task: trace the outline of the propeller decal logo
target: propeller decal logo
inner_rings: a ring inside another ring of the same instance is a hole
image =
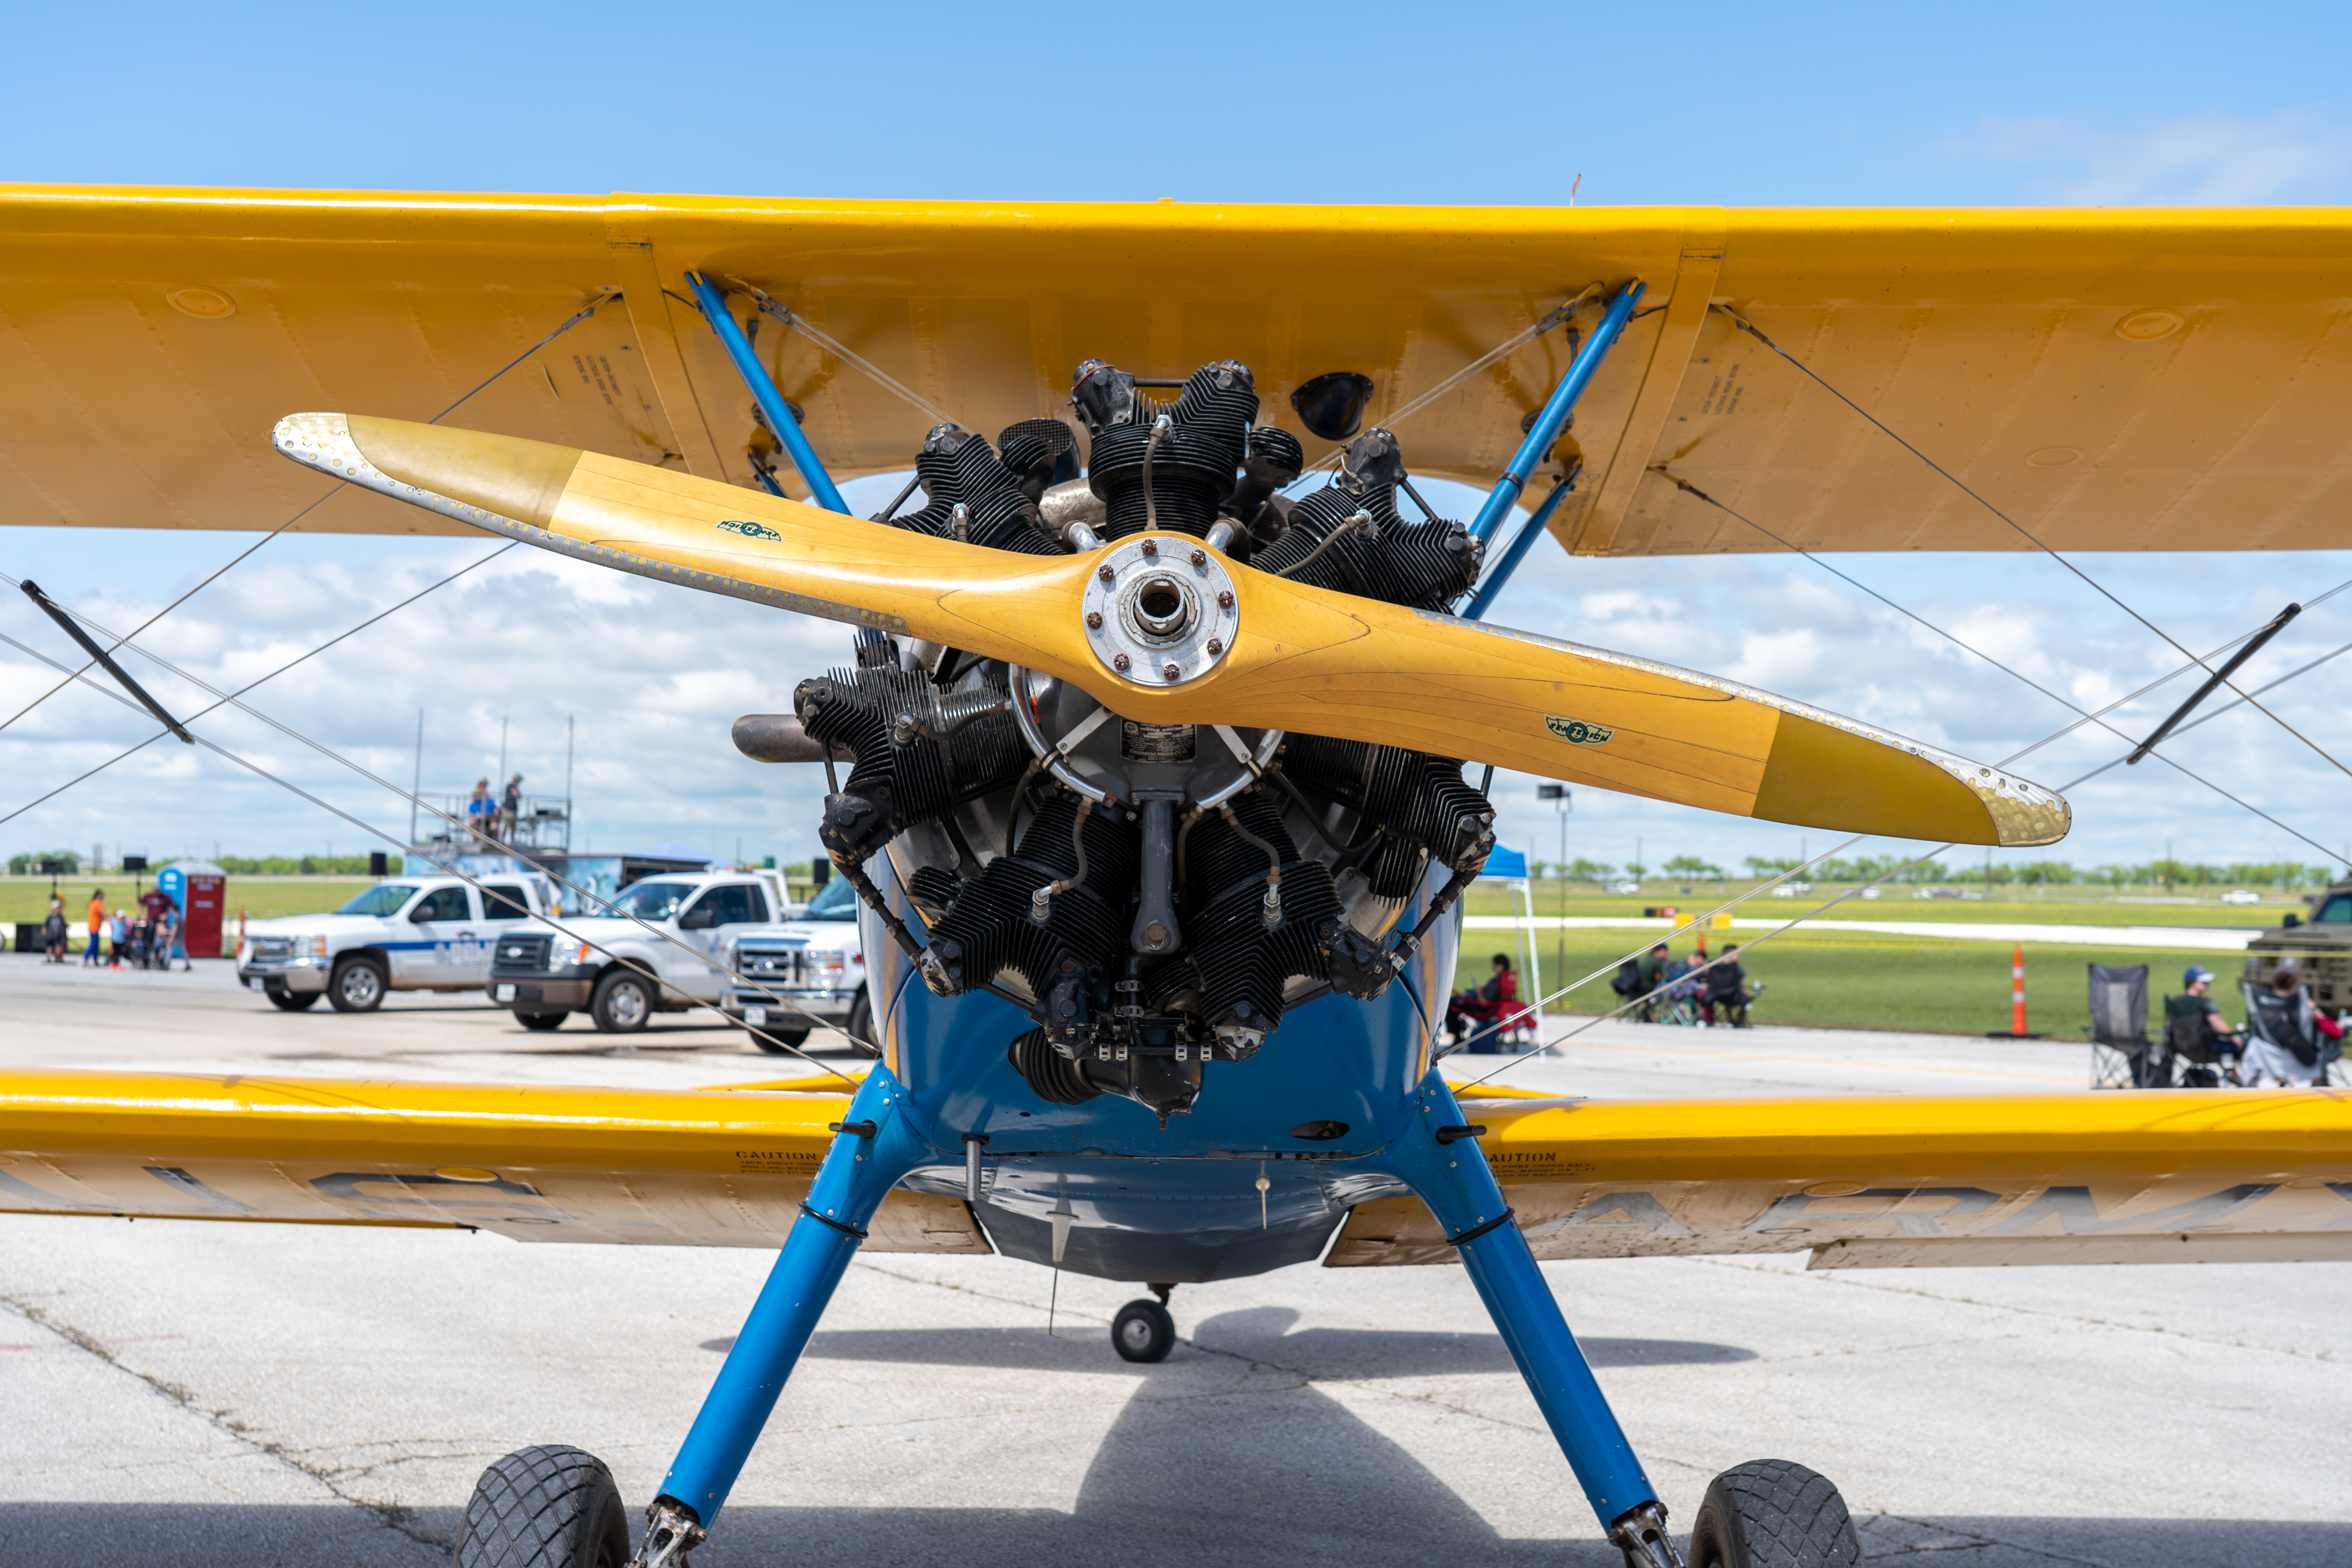
[[[782,537],[781,532],[753,521],[730,520],[718,522],[715,526],[718,530],[738,533],[745,537],[772,542],[780,542]]]
[[[1584,745],[1605,745],[1613,736],[1613,729],[1592,724],[1583,721],[1546,714],[1544,722],[1551,732],[1572,744]]]

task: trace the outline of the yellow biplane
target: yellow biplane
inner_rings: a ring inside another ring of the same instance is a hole
[[[0,1207],[26,1212],[492,1229],[518,1239],[767,1247],[781,1257],[656,1500],[633,1561],[661,1568],[702,1542],[849,1258],[858,1249],[1007,1255],[1155,1288],[1115,1322],[1118,1353],[1153,1361],[1173,1342],[1169,1289],[1294,1264],[1465,1266],[1608,1533],[1637,1568],[1679,1562],[1665,1514],[1534,1265],[1541,1258],[1803,1250],[1816,1268],[2352,1258],[2352,1105],[2333,1091],[1595,1103],[1447,1085],[1437,1067],[1463,889],[1493,848],[1493,812],[1465,761],[1782,822],[1951,843],[2046,844],[2069,826],[2053,791],[1869,724],[1700,674],[1482,621],[1495,590],[1544,533],[1573,552],[2293,548],[2326,544],[2352,469],[2335,429],[2346,226],[2339,213],[1417,209],[866,203],[20,187],[0,191],[0,500],[10,521],[83,526],[495,533],[582,560],[853,626],[851,659],[737,728],[747,752],[827,768],[823,842],[860,905],[880,1060],[849,1095],[822,1076],[713,1094],[57,1072],[0,1078]],[[615,1565],[631,1552],[617,1490],[593,1456],[542,1447],[492,1465],[468,1507],[458,1562]],[[1801,1467],[1765,1460],[1717,1478],[1689,1536],[1695,1563],[1743,1565],[1768,1535],[1806,1564],[1860,1561],[1835,1488]],[[510,973],[523,1008],[605,985],[621,966],[558,939]],[[875,519],[848,516],[836,479],[905,469],[919,479]],[[1415,474],[1494,487],[1466,524],[1422,505]]]

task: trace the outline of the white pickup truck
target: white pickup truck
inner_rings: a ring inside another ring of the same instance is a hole
[[[500,935],[490,971],[491,1001],[509,1008],[527,1029],[554,1030],[574,1011],[584,1011],[601,1032],[627,1033],[644,1029],[656,1013],[711,1003],[743,1023],[761,1049],[780,1052],[806,1036],[810,1021],[755,988],[750,993],[771,1010],[756,1021],[746,1016],[738,968],[747,945],[756,956],[751,962],[773,967],[778,952],[802,954],[815,973],[832,958],[846,984],[822,975],[814,985],[779,973],[750,975],[760,985],[789,996],[829,1021],[848,1021],[863,1001],[864,969],[851,889],[845,925],[824,911],[826,893],[813,900],[806,921],[795,920],[772,873],[746,872],[692,875],[657,874],[633,884],[609,901],[615,914],[564,915],[556,926],[534,922],[517,925]]]
[[[467,991],[482,989],[488,984],[493,947],[504,932],[549,910],[551,893],[545,879],[533,874],[489,878],[479,889],[455,877],[403,877],[374,884],[331,914],[291,916],[254,923],[238,942],[237,977],[249,987],[258,983],[272,1004],[287,1011],[309,1008],[324,994],[337,1012],[372,1012],[392,990]]]

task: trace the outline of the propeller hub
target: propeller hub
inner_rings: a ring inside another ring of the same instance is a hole
[[[1104,666],[1123,678],[1145,685],[1177,685],[1197,678],[1217,664],[1234,642],[1239,616],[1232,578],[1220,558],[1192,546],[1192,539],[1143,536],[1128,540],[1103,552],[1083,595],[1082,618],[1087,643]]]

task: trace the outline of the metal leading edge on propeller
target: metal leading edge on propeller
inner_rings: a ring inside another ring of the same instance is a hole
[[[1295,584],[1232,562],[1187,534],[1139,535],[1069,558],[1040,558],[921,535],[643,464],[539,442],[361,416],[305,412],[280,420],[273,436],[278,451],[321,472],[521,542],[638,574],[961,648],[1073,682],[1118,713],[1144,721],[1273,729],[1397,745],[1710,810],[1838,831],[2016,847],[2056,842],[2071,825],[2063,797],[1997,770],[1804,704],[1653,661]]]

